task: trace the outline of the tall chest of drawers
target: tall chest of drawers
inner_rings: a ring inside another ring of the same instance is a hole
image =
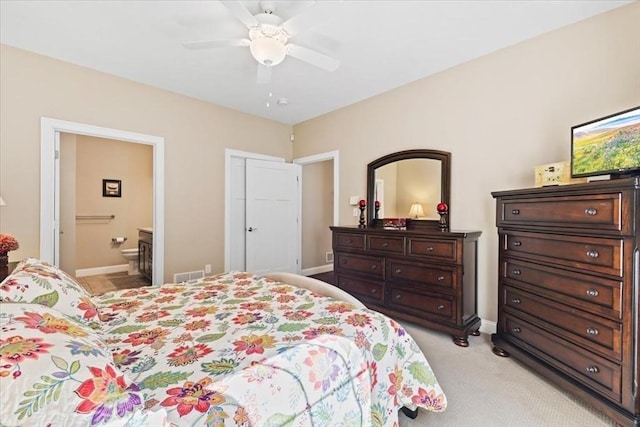
[[[407,320],[423,326],[451,334],[455,343],[460,346],[468,346],[468,335],[477,335],[481,322],[477,314],[477,242],[480,232],[450,232],[407,230],[388,230],[376,227],[365,228],[351,227],[331,227],[333,233],[334,273],[337,286],[360,299],[369,307],[399,320]]]
[[[560,386],[576,394],[623,425],[640,425],[638,328],[639,256],[640,177],[562,186],[494,192],[499,240],[498,330],[492,337],[495,354],[515,357]]]

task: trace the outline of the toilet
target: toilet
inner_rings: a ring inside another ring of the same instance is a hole
[[[136,248],[133,249],[121,249],[122,256],[127,260],[129,265],[128,268],[128,275],[139,275],[138,264],[138,256],[139,250]]]

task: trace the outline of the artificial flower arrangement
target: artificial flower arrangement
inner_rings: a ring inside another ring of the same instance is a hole
[[[11,251],[16,250],[19,248],[19,244],[17,240],[12,236],[7,234],[0,234],[0,253],[5,253]]]

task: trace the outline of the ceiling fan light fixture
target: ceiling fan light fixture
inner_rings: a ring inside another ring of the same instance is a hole
[[[277,65],[283,61],[287,53],[287,48],[282,42],[270,37],[267,36],[253,39],[250,44],[250,50],[252,55],[257,61],[266,66],[271,67]]]

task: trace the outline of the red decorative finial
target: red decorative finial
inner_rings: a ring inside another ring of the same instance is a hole
[[[442,213],[447,212],[448,208],[447,204],[443,202],[439,202],[436,208],[439,213]]]
[[[366,201],[363,199],[359,201],[359,206],[361,207],[365,207],[366,205]]]

